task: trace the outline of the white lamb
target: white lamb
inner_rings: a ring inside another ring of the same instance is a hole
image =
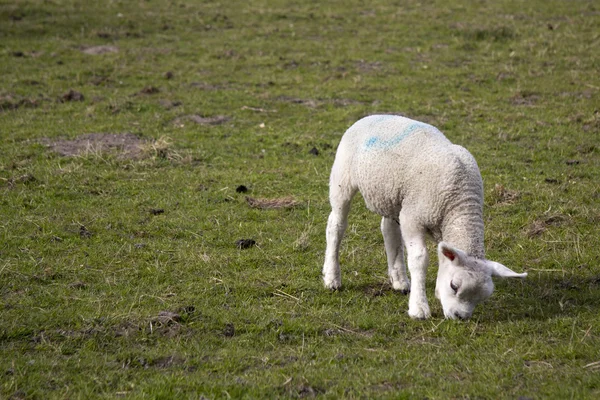
[[[389,277],[393,288],[406,294],[410,291],[408,315],[413,318],[425,319],[431,316],[425,292],[425,282],[428,259],[425,238],[428,233],[438,242],[439,267],[435,292],[442,305],[445,317],[453,319],[466,319],[470,317],[476,305],[490,296],[494,288],[492,276],[525,278],[527,273],[518,274],[501,264],[484,259],[482,207],[483,209],[483,184],[476,161],[465,148],[451,143],[436,127],[400,116],[375,115],[361,119],[348,129],[341,139],[330,176],[330,200],[332,208],[326,231],[327,244],[323,275],[325,286],[331,289],[341,288],[341,274],[339,262],[340,243],[346,228],[351,201],[356,192],[360,191],[368,208],[383,217],[381,224],[387,258]],[[407,251],[407,260],[412,282],[408,280],[404,258],[404,246]]]

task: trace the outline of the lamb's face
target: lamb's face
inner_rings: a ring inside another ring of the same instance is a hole
[[[466,319],[470,318],[477,304],[485,300],[492,294],[494,287],[490,269],[486,265],[486,260],[479,260],[445,244],[438,247],[439,267],[436,285],[436,296],[441,302],[445,317],[451,319]]]
[[[495,288],[491,277],[514,278],[525,278],[528,273],[517,273],[502,264],[488,260],[474,258],[442,241],[438,246],[439,268],[436,286],[436,297],[441,301],[446,319],[469,319],[476,305],[489,297]]]
[[[470,318],[477,304],[488,298],[493,293],[494,285],[491,276],[485,272],[485,268],[479,270],[466,269],[446,263],[442,266],[441,262],[436,285],[436,296],[441,302],[445,317],[451,319],[466,319]]]

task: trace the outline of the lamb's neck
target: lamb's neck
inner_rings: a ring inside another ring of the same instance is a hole
[[[467,207],[446,217],[442,229],[442,240],[476,258],[484,258],[485,254],[484,245],[484,228],[481,205],[480,206]]]

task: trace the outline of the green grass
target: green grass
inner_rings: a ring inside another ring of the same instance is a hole
[[[406,1],[244,2],[0,0],[0,398],[468,398],[598,398],[600,389],[600,331],[600,147],[600,57],[600,7],[595,1]],[[397,113],[437,125],[451,140],[468,148],[477,159],[485,182],[486,245],[488,257],[529,275],[525,281],[498,281],[495,294],[466,322],[445,321],[433,293],[437,261],[432,252],[428,291],[434,318],[415,322],[406,315],[407,299],[389,288],[379,220],[356,198],[342,252],[344,290],[326,292],[320,278],[324,249],[328,175],[340,135],[358,118],[372,113]],[[87,133],[133,133],[145,143],[141,157],[133,159],[95,149],[68,158],[51,151],[47,143],[74,139]],[[249,207],[245,197],[274,199],[291,196],[300,203],[294,208],[263,210]],[[192,123],[188,116],[228,117],[225,123],[210,125]],[[81,51],[100,44],[118,50],[92,56]],[[252,238],[258,245],[238,250],[236,240]],[[63,98],[69,89],[84,94],[83,102]],[[249,187],[249,193],[236,193],[239,184]]]

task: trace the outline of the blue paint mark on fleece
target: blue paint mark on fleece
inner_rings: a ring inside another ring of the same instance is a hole
[[[415,122],[407,126],[402,132],[388,140],[385,140],[374,136],[367,139],[367,140],[364,144],[364,149],[385,149],[393,147],[397,145],[411,134],[418,129],[432,129],[437,130],[436,128],[428,124],[423,123],[419,122]]]

